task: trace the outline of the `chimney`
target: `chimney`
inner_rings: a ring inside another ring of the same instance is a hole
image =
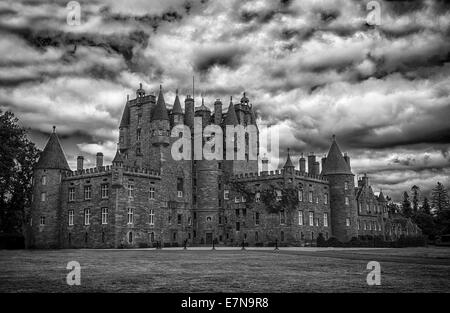
[[[347,153],[346,151],[344,154],[344,159],[348,165],[350,167],[351,167],[350,162],[350,158]]]
[[[316,155],[315,157],[314,152],[310,152],[310,154],[308,156],[308,173],[313,174],[314,172],[314,163],[316,160]]]
[[[324,155],[321,160],[321,164],[322,172],[324,171],[324,167],[326,160],[326,155]]]
[[[221,125],[222,121],[222,103],[220,99],[216,99],[215,103],[214,104],[214,124],[219,125]]]
[[[83,170],[83,166],[84,158],[83,156],[78,156],[77,159],[77,169],[78,171],[82,171]]]
[[[96,166],[97,168],[101,168],[103,165],[103,153],[99,152],[96,155]]]
[[[313,164],[313,174],[315,175],[319,175],[320,173],[320,166],[318,161],[315,161]]]
[[[362,179],[362,185],[367,186],[369,186],[369,179],[366,172],[365,174],[364,172],[364,176],[360,179]]]
[[[264,155],[263,159],[261,160],[262,164],[262,168],[261,173],[262,174],[266,175],[268,172],[268,160],[266,156]]]
[[[185,100],[185,125],[186,125],[191,128],[191,132],[193,130],[194,124],[194,99],[189,95],[188,94]]]
[[[300,158],[299,161],[299,168],[300,172],[304,173],[305,171],[306,173],[306,161],[303,155],[303,153],[302,153]]]

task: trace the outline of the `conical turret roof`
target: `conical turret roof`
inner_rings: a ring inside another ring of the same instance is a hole
[[[348,164],[345,160],[343,156],[335,139],[335,137],[333,134],[333,140],[323,167],[322,175],[339,174],[352,174],[351,170]]]
[[[178,88],[176,91],[176,95],[172,111],[173,114],[183,114],[183,113],[180,102],[178,95]]]
[[[123,159],[118,149],[116,152],[116,154],[112,162],[113,164],[116,163],[123,163]]]
[[[382,191],[381,189],[378,197],[378,201],[381,202],[386,202],[386,200]]]
[[[286,162],[283,168],[294,168],[294,166],[291,160],[290,155],[289,149],[288,148],[288,153]]]
[[[225,124],[228,125],[234,125],[234,126],[238,124],[236,113],[234,109],[234,105],[231,97],[230,102],[230,103],[225,120]]]
[[[40,157],[35,167],[37,169],[56,169],[71,170],[67,162],[66,158],[55,131],[55,127],[53,127],[53,131],[49,138],[49,139],[43,151],[41,152]]]
[[[160,86],[160,89],[156,105],[154,109],[153,110],[151,118],[152,121],[157,120],[169,120],[169,119],[162,90],[162,86]]]
[[[130,110],[128,100],[127,102],[124,109],[122,116],[121,122],[120,123],[120,127],[125,127],[129,126],[130,122]]]

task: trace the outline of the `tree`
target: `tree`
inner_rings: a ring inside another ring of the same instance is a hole
[[[428,199],[427,197],[424,197],[423,202],[421,207],[421,211],[426,214],[431,215],[431,210]]]
[[[406,217],[411,217],[412,213],[411,202],[410,202],[408,193],[405,191],[403,195],[402,208],[402,214]]]
[[[449,209],[449,202],[448,193],[445,187],[444,187],[439,181],[436,186],[432,189],[432,197],[431,204],[432,202],[432,207],[436,212],[436,214],[440,214],[439,213]]]
[[[3,113],[0,109],[0,215],[0,233],[22,233],[24,224],[28,218],[29,209],[31,205],[32,178],[33,168],[38,158],[39,151],[31,141],[27,137],[27,130],[18,125],[18,119],[14,117],[14,113],[8,112]]]
[[[414,213],[418,212],[419,206],[419,193],[420,189],[417,185],[413,185],[411,189],[413,197],[412,202],[412,209]]]

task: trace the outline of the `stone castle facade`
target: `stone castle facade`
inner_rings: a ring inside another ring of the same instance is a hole
[[[245,160],[173,160],[170,147],[180,137],[171,135],[171,129],[176,125],[185,125],[193,130],[195,117],[201,117],[203,126],[214,124],[219,126],[256,125],[256,116],[249,99],[244,95],[238,104],[231,101],[226,113],[220,100],[215,100],[213,113],[202,101],[201,106],[195,107],[193,98],[188,95],[184,101],[184,113],[177,93],[172,109],[167,109],[162,89],[157,97],[144,91],[141,84],[134,99],[127,99],[120,124],[118,150],[111,165],[103,165],[103,153],[97,153],[96,168],[83,168],[83,156],[77,157],[77,170],[71,171],[54,128],[34,170],[29,244],[35,248],[95,248],[154,247],[158,242],[166,246],[182,246],[185,241],[190,245],[210,245],[214,242],[226,245],[272,245],[276,242],[281,245],[297,245],[314,244],[320,233],[326,239],[333,236],[344,242],[354,237],[366,235],[392,239],[402,235],[419,233],[419,229],[412,222],[400,223],[390,218],[383,193],[375,196],[366,175],[358,180],[356,187],[348,156],[342,154],[334,137],[327,156],[318,161],[313,154],[300,158],[298,168],[292,163],[289,153],[283,169],[276,171],[267,171],[267,160],[262,160],[262,170],[258,172],[258,161],[248,157],[249,143],[245,140]],[[272,211],[264,195],[270,191],[276,195],[275,201],[282,201],[284,189],[295,192],[295,205]]]

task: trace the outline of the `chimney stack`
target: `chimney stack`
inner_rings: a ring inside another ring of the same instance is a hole
[[[320,166],[318,161],[315,161],[313,164],[313,174],[318,176],[320,173]]]
[[[299,161],[299,169],[301,173],[305,173],[306,171],[306,161],[303,155],[303,153],[302,153],[300,158]]]
[[[326,155],[324,155],[321,160],[321,164],[322,172],[324,171],[324,167],[326,160]]]
[[[84,158],[83,156],[78,156],[77,159],[77,171],[81,171],[83,170],[83,166]]]
[[[350,167],[351,167],[350,162],[350,158],[347,153],[346,151],[344,154],[344,159],[348,165]]]
[[[103,153],[99,152],[96,155],[96,166],[97,168],[101,168],[103,165]]]
[[[316,155],[315,157],[314,152],[310,152],[310,154],[308,156],[308,173],[313,174],[314,174],[314,162],[316,162]]]

